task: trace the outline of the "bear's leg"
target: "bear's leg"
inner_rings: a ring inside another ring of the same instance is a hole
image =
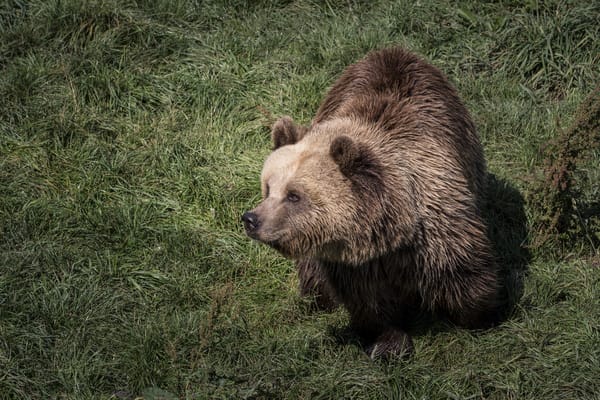
[[[327,281],[320,265],[318,261],[309,259],[298,260],[296,264],[298,270],[299,280],[299,287],[300,295],[304,297],[313,297],[316,309],[329,311],[335,309],[338,305],[333,290]]]
[[[487,328],[494,326],[501,320],[504,307],[504,302],[498,288],[498,279],[495,273],[482,274],[470,282],[463,282],[456,287],[464,287],[462,291],[453,293],[452,298],[456,299],[461,298],[460,302],[446,304],[447,314],[451,322],[459,326],[470,329]]]
[[[457,309],[453,309],[448,311],[449,320],[455,325],[469,329],[483,329],[490,328],[498,324],[502,320],[503,307],[495,302],[491,302],[487,304],[481,303],[473,307],[464,307]]]
[[[372,360],[381,359],[388,360],[396,358],[404,358],[410,356],[413,352],[414,348],[412,338],[407,333],[400,329],[390,327],[382,332],[370,345],[366,346],[365,351]]]
[[[378,359],[388,360],[396,358],[402,358],[410,356],[414,349],[413,342],[411,336],[401,328],[397,326],[388,325],[377,319],[373,318],[373,315],[357,314],[351,313],[351,328],[359,337],[366,354],[373,360]]]

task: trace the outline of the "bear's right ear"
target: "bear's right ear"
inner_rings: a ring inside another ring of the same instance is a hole
[[[302,126],[297,126],[291,118],[286,115],[275,122],[272,128],[271,135],[273,143],[273,150],[275,150],[282,146],[287,145],[294,144],[301,140],[308,129]]]
[[[342,135],[335,138],[330,145],[330,155],[336,163],[344,175],[350,178],[357,178],[360,176],[368,177],[366,176],[375,177],[378,175],[379,168],[375,158],[366,145],[353,141],[350,137]]]

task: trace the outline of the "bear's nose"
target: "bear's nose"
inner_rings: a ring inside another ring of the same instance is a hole
[[[254,231],[258,228],[259,224],[258,217],[255,213],[251,212],[245,212],[242,216],[241,218],[245,225],[245,229],[249,232]]]

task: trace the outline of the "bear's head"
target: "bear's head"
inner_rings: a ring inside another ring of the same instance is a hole
[[[387,215],[386,206],[392,199],[385,187],[384,177],[387,168],[376,156],[373,146],[363,139],[370,137],[363,130],[372,128],[350,119],[338,119],[314,125],[309,129],[296,126],[290,118],[284,117],[275,124],[272,131],[274,149],[265,162],[261,176],[262,200],[258,206],[242,216],[247,234],[254,239],[270,245],[285,256],[296,259],[309,257],[351,264],[359,264],[384,253],[396,243],[393,216]]]

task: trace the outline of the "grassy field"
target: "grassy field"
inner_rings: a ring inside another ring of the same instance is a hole
[[[49,0],[7,0],[0,2],[0,398],[30,399],[201,399],[340,398],[367,399],[600,399],[600,261],[599,246],[600,148],[591,148],[577,175],[578,197],[574,199],[588,225],[575,240],[537,247],[539,212],[525,202],[543,165],[542,145],[572,124],[578,106],[600,82],[600,3],[591,1],[361,1],[345,0],[319,1]],[[405,46],[443,69],[455,84],[477,123],[493,177],[488,212],[492,237],[504,267],[515,310],[498,328],[481,333],[437,326],[415,336],[416,353],[410,360],[388,363],[371,362],[358,346],[343,344],[341,332],[348,319],[344,311],[315,314],[297,294],[293,263],[245,237],[238,217],[259,200],[259,172],[271,146],[268,128],[274,117],[287,114],[304,123],[309,122],[327,89],[344,68],[370,50],[396,44]]]

